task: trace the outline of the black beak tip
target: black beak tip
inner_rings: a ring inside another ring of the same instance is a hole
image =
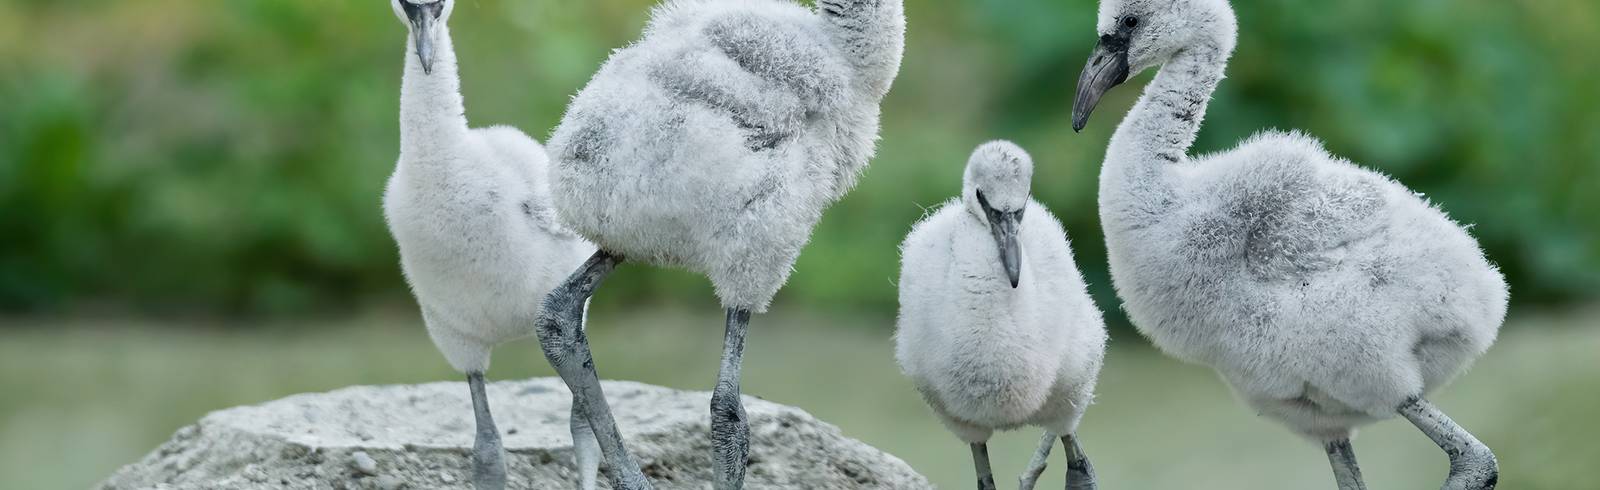
[[[1014,278],[1010,280],[1011,287],[1014,289],[1018,287],[1020,282],[1019,279]]]

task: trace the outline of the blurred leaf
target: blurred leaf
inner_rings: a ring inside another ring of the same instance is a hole
[[[87,301],[137,309],[281,315],[344,307],[374,297],[405,297],[395,251],[379,210],[380,195],[397,153],[397,97],[405,28],[381,3],[296,0],[150,1],[145,2],[0,0],[0,195],[0,311],[67,309]],[[1324,139],[1333,152],[1402,180],[1468,225],[1511,280],[1518,303],[1563,303],[1595,298],[1600,284],[1600,126],[1600,70],[1594,70],[1592,47],[1600,44],[1600,6],[1589,0],[1531,2],[1354,0],[1328,4],[1267,0],[1239,4],[1240,44],[1195,150],[1224,150],[1261,128],[1300,128]],[[1099,162],[1116,119],[1138,94],[1134,87],[1113,92],[1085,134],[1071,133],[1068,112],[1075,76],[1094,40],[1095,4],[1087,1],[909,0],[908,55],[885,109],[880,153],[855,192],[827,213],[779,300],[818,308],[894,310],[899,241],[921,213],[956,194],[967,153],[984,140],[1007,137],[1030,149],[1038,163],[1034,193],[1064,221],[1094,292],[1115,322],[1118,317],[1105,266],[1095,198]],[[610,51],[636,37],[654,1],[531,2],[478,0],[460,3],[452,21],[470,116],[476,125],[511,124],[541,138],[558,122],[565,105]],[[678,271],[633,267],[598,298],[597,306],[660,302],[714,305],[704,279]]]

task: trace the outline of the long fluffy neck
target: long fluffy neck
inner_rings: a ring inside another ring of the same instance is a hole
[[[459,141],[467,131],[463,100],[460,91],[457,61],[449,33],[445,26],[439,26],[440,31],[436,40],[436,56],[431,73],[425,73],[417,55],[413,36],[407,35],[406,61],[401,90],[400,115],[400,141],[403,153],[425,157],[436,152],[450,142]],[[422,158],[414,160],[431,161],[436,159]]]
[[[899,69],[904,47],[905,18],[902,0],[817,0],[817,11],[824,17],[837,44],[849,54],[848,59],[856,68],[861,82],[868,92],[880,97],[887,93]]]
[[[1187,152],[1195,140],[1213,92],[1221,80],[1233,48],[1234,25],[1230,11],[1225,18],[1211,24],[1211,31],[1197,42],[1179,51],[1164,65],[1111,138],[1101,178],[1102,211],[1117,214],[1121,221],[1137,227],[1142,221],[1138,215],[1154,219],[1165,214],[1165,207],[1177,202],[1170,195],[1169,171],[1174,165],[1188,160]]]

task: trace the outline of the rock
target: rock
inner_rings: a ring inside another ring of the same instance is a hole
[[[385,475],[377,478],[377,487],[381,490],[399,490],[403,488],[408,488],[404,481],[394,475]]]
[[[363,451],[356,451],[351,456],[351,465],[358,473],[368,476],[377,476],[377,462],[369,455]]]
[[[296,395],[269,403],[218,411],[183,429],[140,461],[120,469],[98,487],[103,490],[150,489],[470,489],[473,421],[467,387],[463,381],[419,385],[351,387],[326,393]],[[753,444],[746,482],[749,489],[927,489],[933,486],[901,460],[841,434],[837,428],[820,421],[801,410],[745,396]],[[710,489],[709,392],[683,392],[631,382],[607,381],[603,385],[630,451],[658,489]],[[571,397],[559,379],[540,379],[491,383],[488,395],[506,447],[510,489],[561,489],[577,487],[568,419]]]

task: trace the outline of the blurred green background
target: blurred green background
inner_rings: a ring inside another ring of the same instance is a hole
[[[397,152],[397,98],[405,29],[380,0],[0,0],[0,394],[0,489],[86,487],[208,410],[355,383],[428,381],[456,377],[428,345],[398,271],[395,248],[383,225],[378,199]],[[1600,138],[1600,5],[1591,0],[1352,0],[1330,2],[1239,1],[1240,45],[1195,150],[1222,151],[1260,128],[1299,128],[1323,138],[1332,152],[1397,177],[1467,224],[1512,283],[1514,305],[1504,341],[1440,401],[1502,454],[1507,488],[1575,488],[1600,454],[1579,442],[1600,438],[1600,313]],[[929,415],[892,366],[888,337],[895,307],[896,244],[925,209],[957,193],[967,153],[987,138],[1012,138],[1034,153],[1034,193],[1066,224],[1082,269],[1114,329],[1100,405],[1086,418],[1084,431],[1107,484],[1123,488],[1331,488],[1321,452],[1241,408],[1206,370],[1165,360],[1125,325],[1107,277],[1095,203],[1097,170],[1109,133],[1138,90],[1114,90],[1084,134],[1071,133],[1068,116],[1075,76],[1092,44],[1095,5],[1087,0],[909,0],[906,63],[885,105],[881,149],[857,190],[827,213],[772,314],[756,320],[747,391],[811,410],[955,489],[969,485],[967,454]],[[636,37],[653,0],[461,0],[452,21],[470,119],[477,125],[512,124],[542,139],[608,51]],[[721,323],[705,279],[678,271],[626,266],[596,299],[596,350],[605,375],[699,390],[711,387]],[[1443,456],[1404,424],[1385,423],[1357,443],[1374,488],[1420,488],[1443,476]],[[525,344],[499,359],[494,378],[548,374],[538,353]],[[998,470],[1014,475],[1033,440],[1030,432],[996,442]]]

